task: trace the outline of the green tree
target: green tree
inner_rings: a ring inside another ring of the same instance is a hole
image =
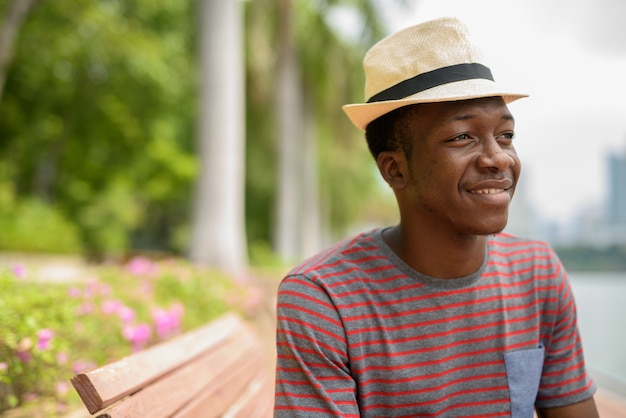
[[[221,151],[210,151],[211,162],[198,156],[205,153],[195,139],[200,130],[198,53],[200,36],[198,12],[202,2],[135,0],[64,0],[60,2],[40,2],[21,26],[0,107],[0,195],[14,207],[4,212],[17,216],[40,212],[19,210],[36,200],[58,214],[58,225],[75,222],[85,249],[96,255],[117,255],[132,248],[185,252],[189,244],[194,182],[202,169],[225,167],[212,181],[233,180],[230,192],[241,200],[242,181],[236,179],[241,166],[220,157]],[[240,4],[244,11],[245,101],[245,166],[245,230],[253,254],[265,254],[284,211],[276,210],[278,178],[294,177],[297,212],[293,258],[312,251],[304,245],[341,236],[360,217],[378,207],[373,165],[362,142],[362,136],[341,113],[341,104],[361,100],[363,80],[360,69],[363,52],[381,32],[373,1],[355,0],[314,1],[257,0]],[[289,82],[299,96],[291,132],[282,136],[298,145],[294,170],[279,172],[279,125],[286,125],[285,112],[278,112],[279,38],[288,33],[294,72]],[[338,8],[347,8],[361,18],[362,35],[355,38],[343,37],[330,18]],[[201,235],[221,246],[225,242],[204,231]],[[223,31],[210,37],[224,46]],[[288,32],[277,21],[282,14],[288,22]],[[241,223],[242,213],[233,208],[231,215]],[[5,10],[9,0],[0,0],[0,10]],[[196,205],[195,214],[209,213]],[[215,197],[203,206],[213,208]],[[310,235],[322,231],[321,240]]]
[[[65,0],[61,8],[57,2],[42,2],[25,23],[18,41],[14,62],[8,75],[4,99],[0,105],[0,157],[3,163],[0,173],[0,181],[12,182],[16,197],[34,197],[47,202],[81,226],[84,245],[94,253],[117,254],[132,246],[147,248],[172,235],[186,224],[191,180],[195,176],[196,164],[192,154],[193,142],[194,91],[196,78],[194,57],[192,53],[194,38],[193,13],[187,3],[171,0],[156,3],[148,0],[116,1]],[[172,243],[166,243],[164,248],[173,248]]]
[[[271,191],[273,202],[273,227],[263,232],[272,237],[274,248],[286,261],[301,258],[317,250],[323,243],[343,233],[341,229],[352,223],[366,200],[372,197],[372,171],[365,169],[372,162],[363,147],[361,134],[351,126],[340,110],[342,104],[362,99],[362,75],[346,71],[360,68],[363,51],[384,31],[373,1],[330,1],[314,2],[291,0],[263,0],[249,5],[248,22],[249,91],[252,106],[261,112],[249,112],[263,115],[263,120],[253,118],[254,129],[249,130],[249,139],[259,140],[261,126],[275,142],[273,158],[277,163],[272,172],[278,189]],[[359,17],[362,24],[362,34],[357,40],[348,40],[340,35],[329,18],[340,7]],[[322,192],[318,185],[320,179],[325,186]],[[260,57],[261,53],[270,55],[271,59]],[[249,168],[254,171],[256,166],[254,162]]]
[[[13,0],[5,5],[6,9],[0,23],[0,102],[1,102],[8,69],[13,58],[15,45],[17,36],[24,21],[33,8],[39,0]]]

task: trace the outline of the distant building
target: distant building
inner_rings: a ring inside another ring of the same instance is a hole
[[[541,219],[531,202],[526,183],[522,181],[518,184],[515,195],[510,208],[509,220],[505,231],[531,239],[545,240],[557,246],[566,247],[585,246],[604,248],[615,245],[626,246],[626,146],[623,151],[610,153],[607,157],[607,196],[602,202],[591,201],[577,208],[575,217],[571,219],[551,220]]]
[[[515,193],[510,208],[508,222],[504,231],[524,238],[530,239],[547,240],[548,236],[543,228],[536,211],[533,207],[529,196],[527,182],[521,180],[517,185]]]
[[[607,197],[601,202],[589,202],[585,205],[578,208],[577,213],[571,224],[561,224],[553,231],[554,235],[550,237],[550,241],[558,245],[566,247],[580,245],[601,248],[616,245],[626,245],[626,148],[621,152],[612,152],[606,157],[607,165]]]
[[[607,221],[609,234],[609,244],[626,244],[626,148],[621,154],[613,153],[608,156],[608,178]]]
[[[608,208],[609,216],[609,223],[614,224],[626,224],[626,150],[622,155],[616,154],[610,154],[608,158],[609,184]]]

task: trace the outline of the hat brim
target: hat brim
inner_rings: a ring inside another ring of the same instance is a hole
[[[354,125],[359,129],[364,131],[369,123],[377,118],[398,108],[409,105],[423,103],[432,103],[452,101],[467,100],[488,97],[502,97],[506,103],[529,96],[526,94],[513,92],[503,88],[491,80],[481,79],[470,79],[446,84],[428,89],[402,99],[368,103],[350,104],[344,105],[342,108]]]

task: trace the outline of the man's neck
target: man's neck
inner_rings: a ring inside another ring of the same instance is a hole
[[[475,235],[449,236],[439,233],[428,233],[427,228],[420,230],[412,230],[401,224],[386,230],[383,235],[384,240],[399,257],[415,270],[432,277],[439,278],[457,278],[469,275],[477,271],[484,262],[487,236]]]

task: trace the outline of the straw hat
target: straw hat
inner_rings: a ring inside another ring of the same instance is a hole
[[[515,93],[496,84],[489,68],[484,64],[481,52],[470,42],[468,29],[457,18],[440,18],[404,29],[383,39],[370,48],[366,54],[363,63],[366,78],[365,87],[366,103],[344,105],[343,109],[356,127],[362,130],[373,120],[397,108],[411,104],[463,100],[485,97],[502,96],[506,103],[528,96],[525,94]]]

